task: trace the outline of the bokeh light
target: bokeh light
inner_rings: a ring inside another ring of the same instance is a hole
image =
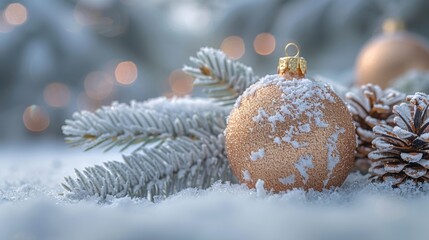
[[[257,53],[261,55],[268,55],[272,53],[275,49],[276,45],[276,41],[275,38],[272,34],[268,33],[260,33],[262,34],[258,34],[255,38],[253,44],[256,53]]]
[[[35,105],[30,105],[32,106],[27,107],[24,112],[23,115],[23,122],[25,126],[29,131],[36,132],[40,132],[44,131],[48,127],[50,123],[50,119],[49,115],[46,110],[39,106]]]
[[[60,83],[51,83],[45,88],[44,93],[44,99],[46,103],[50,106],[55,107],[63,107],[70,103],[70,91],[68,87],[64,84]]]
[[[244,55],[245,51],[245,47],[244,42],[242,38],[237,36],[230,36],[226,38],[225,38],[222,43],[220,49],[224,52],[231,58],[236,60],[241,58]]]
[[[95,71],[88,74],[84,82],[85,94],[86,92],[87,96],[95,100],[101,100],[105,99],[111,95],[113,91],[113,80],[111,76],[104,72],[99,71]]]
[[[27,20],[27,11],[26,7],[19,3],[13,3],[8,5],[4,11],[4,18],[8,24],[16,26],[20,25],[26,22]]]
[[[138,74],[138,70],[136,64],[135,64],[131,61],[125,61],[120,63],[116,66],[115,73],[115,77],[117,82],[121,84],[128,85],[133,83],[137,78]]]
[[[193,78],[189,75],[179,69],[177,69],[172,72],[169,77],[169,81],[171,88],[172,92],[177,96],[182,96],[188,94],[192,91],[193,85]]]
[[[83,5],[79,3],[77,4],[76,4],[73,14],[75,21],[79,24],[83,26],[88,26],[96,24],[98,18],[100,18],[101,14],[101,13],[95,10],[88,9],[88,8]]]

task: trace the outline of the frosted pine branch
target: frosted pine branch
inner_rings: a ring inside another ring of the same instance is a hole
[[[114,161],[106,163],[102,166],[87,167],[82,171],[76,170],[77,178],[67,177],[63,187],[77,197],[94,196],[99,196],[104,198],[109,195],[117,197],[129,196],[134,197],[145,197],[152,200],[154,196],[166,196],[189,187],[207,188],[215,181],[222,180],[235,181],[229,167],[225,153],[223,133],[228,109],[216,104],[209,100],[177,99],[171,101],[163,98],[141,103],[133,102],[126,104],[115,103],[108,107],[103,107],[94,113],[84,112],[74,114],[72,120],[67,120],[63,130],[66,136],[66,141],[73,145],[83,145],[87,150],[97,146],[107,149],[117,146],[123,146],[123,150],[131,145],[140,144],[131,155],[123,157],[123,162]],[[204,91],[208,93],[210,98],[224,105],[232,105],[248,86],[257,81],[257,77],[253,73],[252,69],[240,63],[228,59],[225,54],[217,50],[203,48],[192,61],[198,68],[185,67],[184,70],[196,77],[196,84],[205,86]],[[147,144],[156,142],[156,146],[147,146]]]
[[[128,104],[113,103],[111,106],[102,107],[93,113],[85,111],[79,113],[75,113],[72,120],[66,120],[66,125],[62,127],[63,132],[66,136],[66,141],[73,146],[81,145],[87,150],[98,146],[107,150],[116,146],[122,146],[124,149],[132,145],[139,144],[141,145],[135,149],[137,150],[150,143],[160,143],[170,138],[173,139],[182,136],[187,136],[188,138],[197,139],[208,134],[216,136],[224,131],[226,114],[224,109],[207,100],[201,99],[192,99],[186,98],[169,100],[165,98],[157,98],[143,103],[135,102]]]
[[[65,178],[64,188],[71,192],[74,197],[80,198],[84,198],[88,196],[98,196],[104,198],[109,195],[120,197],[128,196],[133,197],[143,197],[152,200],[154,196],[164,197],[189,187],[206,188],[218,180],[229,181],[236,181],[232,174],[227,161],[224,150],[224,138],[221,133],[218,137],[208,136],[200,140],[196,141],[185,136],[179,137],[174,140],[167,140],[163,145],[158,148],[148,148],[124,157],[124,162],[108,162],[101,166],[88,167],[81,171],[76,170],[77,178],[75,179],[69,177]]]
[[[191,62],[195,65],[194,67],[184,66],[183,71],[195,77],[195,85],[204,86],[203,91],[207,93],[209,97],[222,104],[223,105],[233,105],[238,97],[252,84],[258,80],[258,77],[254,75],[252,68],[245,65],[237,61],[231,60],[221,51],[210,48],[203,48],[197,53],[197,57],[190,57]]]

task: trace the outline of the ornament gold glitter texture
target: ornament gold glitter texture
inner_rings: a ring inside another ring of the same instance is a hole
[[[404,24],[398,20],[388,19],[383,23],[383,34],[376,36],[365,45],[358,56],[356,64],[356,69],[357,85],[363,85],[369,83],[377,84],[383,88],[387,88],[394,80],[409,71],[414,69],[419,70],[424,70],[429,71],[429,49],[428,44],[419,38],[404,30]]]
[[[258,179],[264,180],[266,189],[277,191],[282,191],[294,188],[313,189],[320,190],[334,186],[341,186],[353,166],[354,154],[356,144],[355,131],[351,116],[344,103],[327,84],[304,78],[307,68],[305,59],[299,57],[299,48],[294,44],[287,44],[286,49],[286,57],[279,59],[278,74],[268,75],[247,89],[237,101],[229,117],[226,132],[226,143],[228,159],[235,175],[242,182],[253,188]],[[297,55],[288,57],[287,47],[297,47]]]

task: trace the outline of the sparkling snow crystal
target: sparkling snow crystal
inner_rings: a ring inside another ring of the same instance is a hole
[[[246,182],[252,181],[250,173],[248,170],[242,170],[242,176],[243,180],[248,181]]]
[[[260,148],[260,149],[256,151],[252,151],[250,157],[251,160],[254,161],[258,160],[264,157],[265,155],[265,150],[264,148]]]
[[[312,161],[313,157],[313,156],[308,154],[308,155],[301,156],[298,162],[294,164],[295,167],[299,172],[303,179],[303,182],[305,185],[308,180],[309,176],[307,172],[308,169],[312,169],[314,166]]]
[[[345,129],[341,127],[341,128],[337,126],[335,128],[335,132],[328,138],[326,146],[328,150],[328,159],[327,157],[328,162],[327,167],[328,171],[328,175],[327,179],[324,180],[324,187],[328,184],[334,168],[339,163],[340,159],[339,151],[337,149],[337,143],[339,136],[339,134],[343,134],[345,133]]]
[[[306,124],[300,125],[298,128],[301,133],[307,133],[311,131],[311,128],[309,124],[308,123]]]
[[[265,180],[258,179],[255,185],[257,196],[261,198],[266,196],[267,193],[264,187],[265,182],[263,181]]]
[[[281,183],[285,185],[287,185],[294,184],[295,182],[295,175],[293,174],[289,176],[284,178],[280,178],[279,181]]]
[[[258,123],[262,121],[265,116],[265,119],[268,115],[265,111],[264,109],[260,108],[258,109],[258,113],[257,115],[253,117],[253,121],[258,122]]]

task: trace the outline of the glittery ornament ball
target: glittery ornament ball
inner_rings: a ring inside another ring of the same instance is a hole
[[[414,36],[405,32],[396,32],[398,33],[384,34],[375,38],[365,45],[358,57],[356,65],[357,85],[364,85],[370,83],[377,84],[383,88],[387,88],[392,84],[394,80],[411,70],[418,70],[429,71],[429,48],[425,42]]]
[[[259,178],[265,182],[265,188],[269,190],[280,191],[297,188],[321,190],[333,186],[341,186],[353,166],[354,156],[356,145],[355,131],[351,116],[345,104],[326,84],[306,79],[297,79],[287,80],[278,75],[268,75],[248,88],[245,92],[237,101],[228,119],[226,131],[226,145],[228,158],[233,171],[239,181],[253,188]]]

